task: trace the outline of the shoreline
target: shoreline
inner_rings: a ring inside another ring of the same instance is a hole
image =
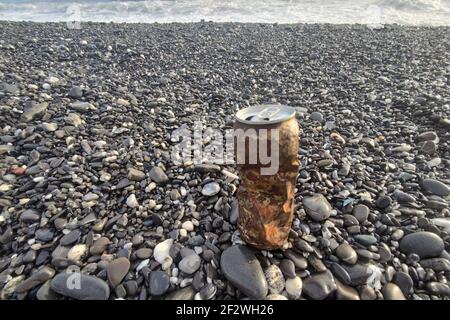
[[[268,25],[291,26],[320,26],[365,27],[372,30],[383,30],[383,28],[425,28],[450,28],[450,25],[404,25],[396,23],[383,23],[381,28],[371,28],[369,24],[365,24],[355,23],[351,24],[339,23],[338,24],[332,23],[285,23],[245,22],[235,22],[231,21],[227,22],[217,22],[204,20],[206,21],[180,22],[136,22],[92,21],[78,21],[82,24],[95,25],[185,25],[206,24],[229,25]],[[23,24],[44,24],[56,25],[65,24],[73,21],[30,21],[0,20],[0,23]]]

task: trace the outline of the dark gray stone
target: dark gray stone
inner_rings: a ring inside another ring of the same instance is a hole
[[[253,252],[245,246],[238,245],[236,246],[232,246],[226,249],[222,254],[220,263],[222,271],[227,279],[229,281],[243,293],[251,298],[259,299],[266,298],[268,291],[268,286],[263,271],[259,262]]]
[[[51,289],[64,296],[79,300],[108,300],[110,293],[109,285],[104,281],[96,277],[78,273],[60,273],[53,278],[51,282]]]
[[[164,272],[162,271],[153,271],[150,273],[149,282],[149,290],[151,295],[155,296],[159,296],[164,295],[167,291],[169,287],[170,283],[170,279],[168,275]]]
[[[444,247],[444,243],[442,239],[437,235],[433,233],[424,231],[422,232],[417,232],[404,236],[400,243],[400,249],[403,253],[407,254],[414,253],[418,255],[422,258],[428,258],[437,257],[443,253]]]

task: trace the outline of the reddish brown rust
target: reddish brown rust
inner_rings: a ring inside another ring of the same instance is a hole
[[[279,168],[277,173],[273,175],[261,175],[260,167],[267,167],[271,165],[261,165],[259,159],[257,164],[249,164],[248,156],[243,164],[237,163],[240,170],[240,186],[237,192],[240,213],[238,225],[242,239],[249,244],[260,249],[272,250],[281,248],[286,244],[294,215],[294,193],[299,164],[297,155],[299,144],[299,128],[295,117],[280,123],[264,125],[249,124],[236,121],[234,125],[235,135],[234,139],[235,145],[239,140],[239,132],[245,132],[249,129],[263,128],[270,130],[279,130]],[[270,135],[269,133],[267,146],[270,150]],[[245,150],[248,151],[249,145],[246,140]]]

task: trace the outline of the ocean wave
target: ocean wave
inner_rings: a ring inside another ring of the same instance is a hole
[[[348,23],[372,24],[377,23],[394,23],[410,25],[450,25],[450,0],[361,0],[357,1],[347,0],[199,0],[141,0],[127,1],[97,0],[92,1],[86,0],[71,1],[67,0],[58,1],[44,0],[33,1],[29,0],[0,0],[0,20],[63,21],[73,20],[105,22],[195,22],[203,19],[220,22],[232,21],[236,22],[299,23],[333,23],[337,24]]]
[[[378,4],[383,7],[388,7],[400,10],[411,10],[432,11],[449,11],[450,4],[450,0],[383,0]]]

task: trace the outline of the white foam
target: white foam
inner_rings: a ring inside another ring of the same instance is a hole
[[[62,1],[0,0],[0,20],[27,21],[70,21],[77,20],[82,21],[113,22],[196,22],[202,19],[207,21],[226,22],[309,23],[334,23],[338,24],[347,23],[351,24],[356,23],[372,25],[380,25],[388,23],[396,23],[406,25],[450,25],[450,0],[244,0],[163,0],[129,1],[95,0]]]

